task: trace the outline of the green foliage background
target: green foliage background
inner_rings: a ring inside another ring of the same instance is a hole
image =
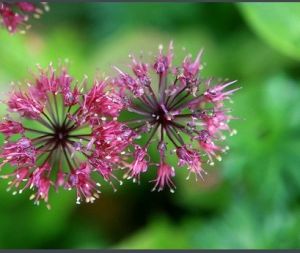
[[[9,35],[4,29],[0,30],[0,74],[1,100],[5,97],[11,81],[27,80],[30,75],[28,71],[35,70],[35,63],[45,66],[51,61],[56,63],[60,60],[69,59],[71,73],[81,80],[83,73],[93,77],[97,68],[100,73],[112,74],[111,65],[126,66],[128,53],[155,52],[159,43],[167,44],[171,39],[175,42],[177,62],[185,55],[182,46],[194,55],[202,48],[206,50],[203,59],[207,65],[202,73],[206,76],[213,76],[238,80],[243,89],[234,95],[233,113],[242,119],[231,124],[239,133],[228,140],[231,150],[215,168],[208,168],[209,173],[205,182],[185,181],[186,171],[179,171],[176,178],[177,190],[175,194],[150,192],[151,186],[148,182],[154,174],[144,177],[141,186],[128,182],[115,193],[108,187],[94,205],[76,205],[74,192],[51,193],[52,210],[48,211],[45,206],[36,207],[28,199],[30,193],[13,196],[5,191],[7,181],[0,181],[0,248],[141,248],[145,249],[186,248],[294,248],[300,247],[300,82],[300,35],[299,31],[300,3],[193,4],[173,3],[138,4],[104,3],[52,3],[50,12],[37,21],[32,21],[33,28],[25,35]],[[0,114],[5,115],[5,108],[1,106]]]

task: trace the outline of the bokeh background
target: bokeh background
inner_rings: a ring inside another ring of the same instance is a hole
[[[92,79],[96,72],[112,74],[111,65],[126,66],[129,53],[156,52],[159,42],[167,45],[170,40],[174,40],[176,57],[178,63],[188,51],[194,55],[203,47],[205,51],[203,58],[205,65],[202,75],[240,80],[238,84],[244,88],[234,95],[233,114],[241,118],[231,124],[239,133],[228,140],[231,151],[213,168],[207,168],[208,174],[205,182],[185,181],[186,171],[181,169],[176,178],[177,190],[174,195],[167,191],[159,193],[151,192],[152,185],[148,183],[154,174],[143,177],[141,186],[128,181],[116,194],[108,186],[94,205],[75,205],[75,192],[51,193],[52,210],[48,211],[44,205],[38,207],[28,200],[30,193],[13,196],[6,192],[7,181],[0,181],[0,248],[140,248],[145,249],[186,248],[300,248],[300,106],[300,3],[189,4],[181,3],[49,3],[51,10],[38,20],[31,20],[32,28],[24,35],[10,35],[2,28],[0,32],[0,77],[1,97],[5,96],[11,81],[20,81],[30,78],[30,71],[35,70],[35,63],[45,66],[51,61],[55,64],[60,60],[69,59],[70,72],[80,80],[85,73]],[[1,116],[6,113],[1,105]]]

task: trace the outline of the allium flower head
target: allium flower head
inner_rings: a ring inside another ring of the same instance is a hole
[[[83,79],[82,83],[75,82],[64,66],[56,70],[51,65],[45,70],[39,68],[39,72],[33,81],[29,81],[27,89],[15,86],[6,103],[12,115],[3,119],[0,123],[0,132],[4,135],[6,140],[0,154],[1,161],[2,178],[11,178],[8,189],[17,188],[13,193],[22,192],[28,188],[34,188],[34,193],[31,198],[37,203],[41,200],[48,202],[49,192],[52,188],[56,190],[63,188],[76,190],[78,203],[83,199],[87,202],[92,202],[98,197],[100,177],[110,183],[114,188],[113,181],[121,182],[113,173],[119,167],[127,148],[136,136],[134,132],[124,124],[116,121],[116,118],[125,105],[125,101],[118,90],[114,89],[104,80],[95,80],[91,88],[87,89],[87,78]],[[4,168],[7,163],[13,167],[12,172],[8,172],[10,168]]]
[[[18,30],[19,30],[24,33],[24,29],[27,29],[31,26],[27,24],[28,19],[32,16],[38,19],[43,12],[43,11],[48,10],[48,7],[46,3],[40,2],[42,3],[22,2],[18,2],[0,1],[0,22],[3,26],[7,28],[10,33],[14,33]]]
[[[132,164],[125,164],[128,170],[125,176],[129,178],[139,179],[141,173],[146,172],[150,162],[147,153],[150,145],[155,145],[160,155],[160,161],[157,165],[157,174],[154,189],[162,190],[167,185],[173,193],[175,186],[171,179],[175,176],[175,169],[167,163],[166,154],[176,155],[178,159],[178,167],[186,166],[188,170],[188,178],[192,172],[196,178],[203,178],[203,163],[213,164],[215,159],[221,160],[221,154],[229,148],[221,144],[225,139],[224,131],[231,135],[237,132],[229,127],[229,121],[235,118],[230,115],[230,110],[225,107],[231,96],[239,88],[229,89],[236,81],[218,82],[211,78],[206,80],[201,76],[202,62],[202,50],[194,59],[189,55],[184,58],[180,66],[173,66],[173,45],[171,41],[166,53],[163,52],[163,47],[159,46],[158,54],[152,63],[145,63],[130,55],[132,75],[115,66],[118,76],[114,82],[125,91],[129,91],[130,100],[128,110],[133,113],[135,118],[125,121],[137,134],[144,135],[147,140],[145,145],[141,146],[136,145]]]

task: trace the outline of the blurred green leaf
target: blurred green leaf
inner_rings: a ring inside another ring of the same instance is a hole
[[[300,17],[300,3],[242,3],[239,6],[245,18],[254,31],[273,47],[283,53],[295,59],[300,59],[300,35],[299,31]]]
[[[262,213],[260,207],[253,208],[250,203],[246,203],[242,200],[236,200],[235,205],[230,208],[216,219],[209,220],[204,223],[198,220],[190,218],[186,222],[182,229],[183,231],[187,231],[187,235],[190,240],[189,244],[192,248],[217,249],[258,249],[281,248],[299,248],[299,235],[294,234],[299,224],[299,211],[290,212],[286,210],[274,210],[270,212]]]
[[[152,221],[149,226],[130,237],[126,240],[113,248],[132,249],[179,249],[190,248],[184,233],[180,228],[174,225],[165,217],[158,216],[152,218]]]

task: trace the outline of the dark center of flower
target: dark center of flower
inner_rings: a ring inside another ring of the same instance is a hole
[[[68,139],[68,135],[69,131],[63,126],[58,127],[60,128],[55,129],[55,135],[54,133],[56,140],[57,138],[57,142],[59,142],[63,143]]]
[[[53,165],[59,163],[62,158],[66,160],[70,169],[74,168],[75,159],[70,159],[79,148],[81,143],[87,144],[90,140],[90,130],[88,124],[84,125],[78,124],[73,120],[73,116],[78,112],[78,105],[65,106],[62,97],[59,95],[50,93],[49,96],[49,100],[42,113],[42,116],[37,120],[40,124],[36,127],[25,127],[29,132],[35,136],[32,139],[34,145],[37,150],[48,154],[42,163],[48,162]],[[40,129],[43,125],[43,130]]]
[[[164,125],[169,124],[172,119],[172,118],[169,112],[168,111],[168,110],[164,104],[163,104],[159,106],[158,105],[158,109],[155,114],[157,119],[157,122],[162,125]]]

